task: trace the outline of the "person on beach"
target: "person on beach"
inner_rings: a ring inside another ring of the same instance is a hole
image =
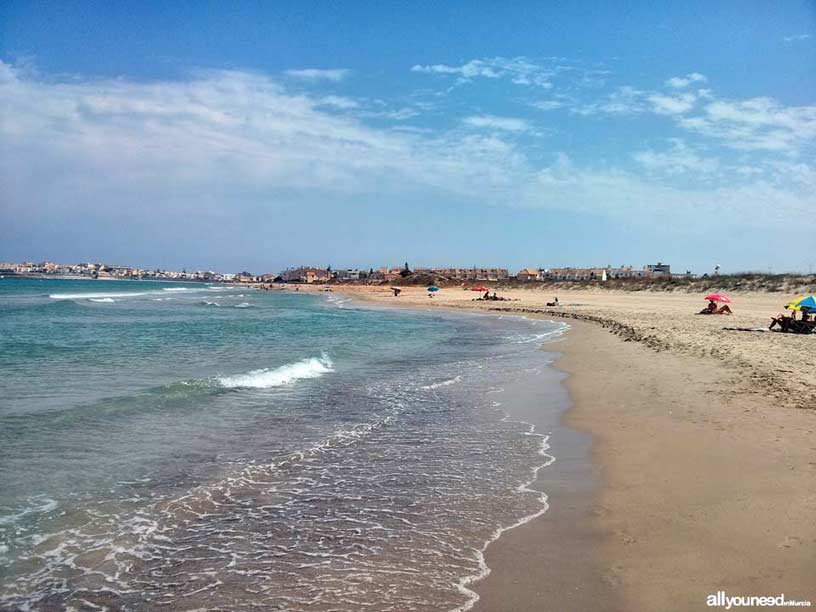
[[[781,313],[775,317],[771,317],[771,323],[768,330],[772,330],[778,325],[782,333],[785,333],[789,331],[793,320],[792,317],[787,316]]]
[[[702,310],[701,310],[699,314],[715,314],[717,310],[716,301],[715,303],[712,299],[707,306],[707,307]]]
[[[727,304],[723,304],[723,306],[718,309],[716,302],[712,299],[706,307],[697,314],[732,314],[732,310],[730,308]]]

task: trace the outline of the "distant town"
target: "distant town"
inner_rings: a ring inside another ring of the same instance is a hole
[[[49,262],[36,263],[27,261],[20,263],[0,263],[0,277],[42,277],[85,278],[89,279],[186,281],[220,283],[358,283],[373,284],[407,282],[498,282],[593,281],[602,282],[615,279],[641,279],[696,278],[689,270],[681,274],[672,273],[670,265],[660,262],[636,268],[632,266],[584,268],[573,267],[535,268],[524,268],[512,275],[506,268],[434,268],[420,267],[410,268],[407,262],[402,266],[361,269],[339,269],[302,266],[259,275],[248,272],[226,273],[210,271],[176,271],[104,264],[100,263],[61,264]]]

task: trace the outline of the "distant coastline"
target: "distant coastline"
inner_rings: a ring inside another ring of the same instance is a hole
[[[220,281],[197,279],[169,279],[149,277],[138,278],[116,277],[98,277],[79,275],[47,274],[41,274],[29,273],[25,274],[11,273],[1,273],[0,279],[10,279],[14,278],[36,280],[71,280],[94,281],[106,281],[147,282],[178,283],[191,283],[214,284],[236,286],[253,286],[258,283],[242,283],[230,281]]]

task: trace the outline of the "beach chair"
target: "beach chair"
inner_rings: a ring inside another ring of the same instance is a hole
[[[814,332],[814,321],[792,320],[789,329],[790,332],[800,334],[810,334]]]

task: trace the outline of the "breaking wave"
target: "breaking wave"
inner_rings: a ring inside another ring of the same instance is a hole
[[[314,357],[271,369],[260,369],[251,371],[247,373],[217,378],[218,383],[225,388],[246,388],[263,389],[281,386],[299,380],[317,378],[327,373],[334,371],[332,362],[328,355],[324,353],[319,359]]]
[[[67,293],[49,294],[48,298],[55,299],[67,300],[82,299],[107,299],[120,298],[137,297],[151,294],[152,292],[112,292],[108,293]]]

